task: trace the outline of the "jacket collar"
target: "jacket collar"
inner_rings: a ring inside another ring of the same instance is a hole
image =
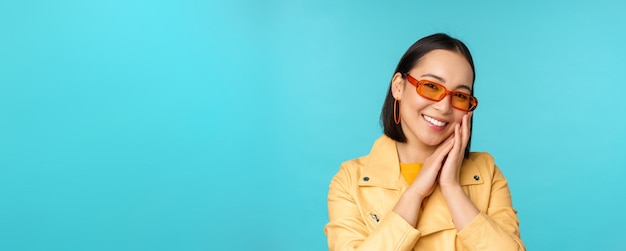
[[[395,190],[407,185],[402,177],[400,172],[398,155],[395,141],[387,136],[385,134],[375,141],[364,165],[360,167],[360,175],[358,183],[359,186],[377,186]],[[483,179],[475,162],[470,158],[464,160],[461,170],[460,179],[461,185],[483,184]]]
[[[361,186],[377,186],[397,190],[400,186],[400,177],[399,162],[396,145],[396,141],[384,135],[375,141],[375,142],[365,163],[361,168],[360,172],[361,176],[358,185]]]

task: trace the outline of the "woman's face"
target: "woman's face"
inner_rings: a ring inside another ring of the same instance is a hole
[[[392,81],[394,98],[400,100],[401,126],[409,144],[419,143],[428,146],[438,146],[454,132],[455,124],[461,123],[463,115],[467,112],[452,107],[450,103],[451,95],[446,95],[441,101],[431,101],[419,95],[416,91],[416,87],[403,78],[400,73],[396,73]],[[449,91],[458,91],[470,94],[473,87],[473,72],[471,66],[461,53],[438,49],[425,54],[408,73],[419,81],[424,79],[440,83]]]

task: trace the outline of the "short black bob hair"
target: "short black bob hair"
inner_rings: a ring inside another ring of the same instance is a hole
[[[473,73],[472,85],[475,80],[475,72],[473,60],[469,50],[465,44],[459,40],[443,33],[437,33],[422,38],[413,44],[405,53],[400,60],[394,72],[394,73],[401,73],[402,77],[406,79],[406,75],[425,54],[437,49],[441,49],[461,53],[469,63]],[[381,122],[385,135],[398,142],[406,142],[406,137],[401,128],[401,124],[395,124],[394,119],[394,110],[393,108],[395,99],[392,94],[392,86],[391,82],[383,105],[381,115]],[[470,128],[470,137],[465,152],[465,158],[469,157],[471,141],[471,127]],[[472,87],[471,93],[473,96],[474,90]]]

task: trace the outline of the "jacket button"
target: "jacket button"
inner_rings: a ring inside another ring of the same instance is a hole
[[[477,175],[476,174],[473,178],[477,181],[481,178]]]
[[[369,177],[364,177],[363,180],[365,181],[369,181]]]

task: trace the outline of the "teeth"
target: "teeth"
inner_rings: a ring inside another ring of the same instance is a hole
[[[429,122],[437,126],[443,126],[447,124],[446,122],[439,121],[433,118],[426,115],[423,115],[424,118]]]

